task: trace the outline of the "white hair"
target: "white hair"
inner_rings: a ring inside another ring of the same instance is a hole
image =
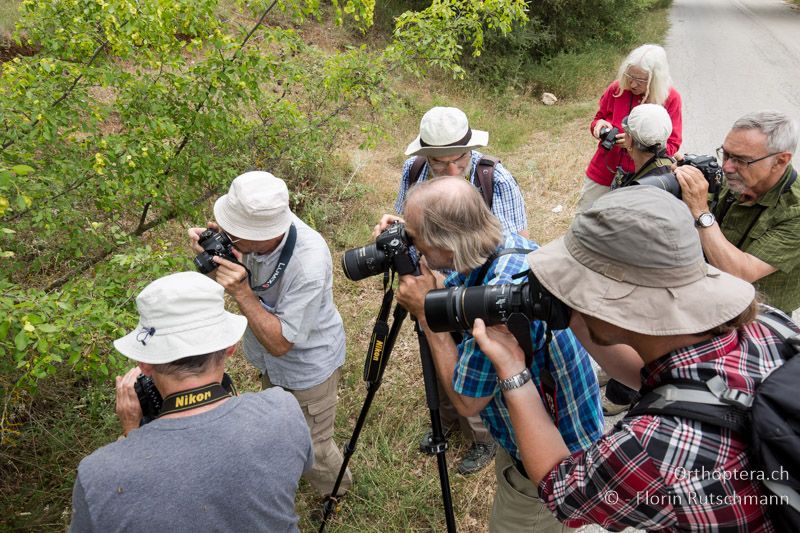
[[[638,67],[648,73],[648,81],[647,88],[642,99],[643,103],[663,104],[667,99],[672,84],[665,50],[660,46],[652,44],[646,44],[632,50],[620,66],[618,73],[619,91],[614,96],[620,96],[624,90],[630,90],[630,85],[625,75],[630,67]]]
[[[786,114],[775,110],[763,110],[756,112],[748,113],[740,118],[733,124],[732,129],[757,129],[767,136],[767,148],[772,152],[796,152],[800,130],[797,120],[793,119]]]

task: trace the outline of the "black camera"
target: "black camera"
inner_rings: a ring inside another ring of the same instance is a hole
[[[700,170],[708,183],[708,193],[715,195],[719,192],[724,174],[715,156],[689,154],[685,154],[683,161],[678,162],[678,166],[689,165],[694,167]],[[647,176],[631,182],[626,185],[649,185],[657,187],[666,191],[678,198],[681,198],[680,184],[672,172],[659,175]]]
[[[163,405],[163,398],[154,383],[151,377],[141,374],[137,378],[134,387],[143,415],[140,422],[140,426],[144,425],[158,418]],[[237,392],[232,380],[228,374],[224,373],[221,383],[222,387],[227,391],[235,395]]]
[[[549,292],[529,270],[528,280],[520,284],[508,284],[471,287],[460,286],[430,291],[426,296],[424,304],[425,317],[430,330],[438,332],[471,330],[475,318],[481,318],[487,326],[507,322],[512,313],[521,313],[531,321],[538,320],[546,322],[551,330],[567,329],[571,315],[571,309]]]
[[[600,146],[604,149],[608,151],[612,149],[616,143],[617,139],[616,135],[617,136],[620,132],[618,128],[614,127],[610,128],[608,127],[604,127],[599,131]]]
[[[163,404],[163,400],[161,395],[150,377],[142,374],[137,377],[134,387],[136,393],[142,410],[143,415],[140,426],[148,423],[157,418]]]
[[[201,233],[198,243],[204,250],[194,258],[194,264],[200,272],[206,274],[211,272],[219,266],[212,259],[215,255],[237,263],[238,261],[233,253],[233,244],[227,234],[221,232],[219,233],[209,229]]]
[[[392,269],[400,275],[411,274],[418,272],[418,259],[415,250],[411,248],[411,240],[406,233],[404,224],[398,222],[384,230],[376,239],[375,243],[345,251],[342,260],[343,271],[349,280],[358,281],[367,277],[386,272]]]

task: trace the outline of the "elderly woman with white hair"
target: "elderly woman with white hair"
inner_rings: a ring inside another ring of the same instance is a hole
[[[617,128],[620,133],[614,138],[609,138],[610,150],[603,147],[601,142],[588,166],[578,206],[578,212],[588,209],[597,198],[609,191],[618,167],[624,172],[634,171],[634,162],[621,145],[624,141],[623,119],[628,116],[633,108],[643,103],[662,105],[671,117],[672,131],[666,146],[667,155],[672,156],[679,150],[682,138],[681,96],[673,86],[665,51],[659,45],[645,44],[633,50],[622,63],[619,69],[617,79],[611,83],[600,98],[598,110],[590,126],[591,135],[602,141],[601,136],[607,129]]]

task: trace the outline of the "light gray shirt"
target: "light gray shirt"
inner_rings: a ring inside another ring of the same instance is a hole
[[[245,355],[251,363],[261,371],[267,373],[272,384],[294,390],[304,390],[320,384],[344,363],[346,346],[342,320],[333,302],[332,283],[333,279],[331,254],[323,237],[295,216],[292,217],[298,235],[293,253],[279,281],[266,291],[256,291],[265,309],[277,316],[281,323],[283,337],[294,346],[289,352],[279,357],[271,355],[258,340],[249,327],[245,333],[243,343]],[[251,270],[253,286],[262,284],[272,275],[288,235],[288,231],[280,245],[267,255],[245,254],[242,262]]]
[[[69,533],[125,531],[129,532],[214,532],[247,531],[298,532],[298,518],[295,511],[295,496],[301,474],[313,465],[313,450],[308,428],[299,404],[293,395],[279,388],[273,388],[257,393],[250,393],[230,399],[212,410],[188,417],[156,420],[129,433],[128,438],[104,446],[81,461],[73,491],[73,514]]]

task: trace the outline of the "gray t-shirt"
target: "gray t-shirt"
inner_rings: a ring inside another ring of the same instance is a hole
[[[295,512],[295,495],[301,474],[313,465],[313,451],[308,428],[296,399],[281,388],[273,388],[259,393],[250,393],[230,399],[213,410],[189,417],[170,419],[158,419],[129,433],[128,438],[104,446],[81,461],[73,491],[73,513],[70,533],[126,531],[132,532],[298,531],[298,518]]]
[[[256,291],[266,309],[276,315],[281,322],[283,336],[295,346],[285,355],[278,357],[271,355],[248,328],[244,336],[243,346],[246,357],[259,370],[267,373],[272,384],[294,390],[305,390],[322,383],[345,362],[345,336],[342,320],[333,302],[332,284],[333,280],[331,254],[322,236],[297,218],[292,217],[297,231],[296,245],[288,265],[276,285],[265,291]],[[273,274],[287,236],[273,252],[264,255],[246,254],[242,261],[251,271],[253,285],[262,284]]]

